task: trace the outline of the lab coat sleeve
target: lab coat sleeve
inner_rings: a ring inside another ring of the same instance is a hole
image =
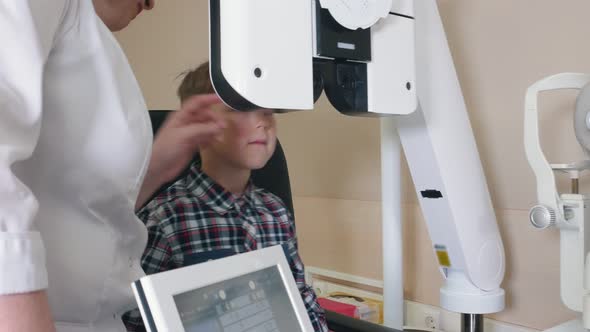
[[[42,114],[42,91],[44,66],[51,50],[54,40],[67,11],[67,0],[0,0],[0,40],[2,44],[0,51],[0,272],[0,295],[15,294],[40,290],[47,287],[47,274],[45,264],[45,252],[40,234],[36,232],[34,222],[38,206],[35,196],[18,178],[13,172],[12,168],[14,164],[31,157],[39,137]]]

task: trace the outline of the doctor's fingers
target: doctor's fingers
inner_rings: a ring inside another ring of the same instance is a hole
[[[179,118],[180,124],[183,125],[187,125],[195,123],[214,123],[218,126],[222,128],[226,128],[226,122],[223,116],[219,112],[212,109],[201,109],[200,111],[184,115]]]
[[[222,133],[222,128],[215,123],[211,122],[207,122],[203,123],[195,123],[178,128],[178,133],[181,137],[182,141],[187,144],[191,144],[202,145],[207,144],[213,140],[214,138]]]
[[[207,95],[198,95],[190,98],[183,103],[180,110],[178,117],[180,120],[187,121],[205,121],[209,120],[214,121],[221,121],[221,116],[212,110],[211,106],[221,103],[221,99],[217,95],[213,94],[209,94]]]

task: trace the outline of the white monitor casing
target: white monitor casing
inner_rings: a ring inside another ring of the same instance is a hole
[[[203,263],[160,273],[144,277],[131,285],[140,308],[141,315],[149,332],[172,332],[185,331],[173,296],[185,293],[224,281],[268,268],[276,266],[281,274],[283,284],[285,288],[299,324],[299,328],[304,332],[314,332],[304,304],[281,246],[274,246]]]

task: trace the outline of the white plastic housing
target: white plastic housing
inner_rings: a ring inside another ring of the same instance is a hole
[[[410,17],[414,17],[414,1],[404,0],[393,0],[392,3],[390,11],[391,15],[392,14],[402,15]]]
[[[351,30],[370,28],[373,25],[379,20],[388,16],[390,10],[392,5],[392,0],[367,0],[363,1],[355,0],[320,0],[322,8],[328,9],[337,22],[341,25]]]
[[[368,66],[368,105],[369,113],[388,115],[405,115],[414,112],[417,107],[417,102],[415,82],[416,71],[415,36],[415,20],[394,15],[390,15],[380,21],[372,27],[373,56],[372,61]]]
[[[539,132],[538,107],[538,93],[545,91],[567,89],[581,89],[590,82],[590,75],[575,73],[562,73],[545,78],[535,83],[528,88],[525,101],[525,129],[524,138],[526,155],[530,165],[534,172],[537,182],[537,197],[538,203],[551,208],[556,212],[557,222],[558,223],[564,220],[563,207],[560,203],[556,186],[554,172],[544,154],[541,146]]]
[[[177,295],[225,282],[229,282],[231,279],[243,276],[271,267],[276,267],[280,273],[282,285],[287,295],[284,300],[290,301],[290,307],[297,318],[298,326],[293,327],[293,331],[314,332],[313,327],[287,261],[282,247],[278,245],[207,262],[158,273],[143,277],[132,286],[136,299],[140,305],[140,311],[145,322],[149,322],[152,318],[155,331],[150,330],[150,324],[145,324],[149,332],[172,332],[185,331],[177,304],[173,298]],[[252,314],[246,311],[247,317]]]
[[[537,181],[537,194],[538,204],[547,207],[555,213],[555,226],[560,230],[560,291],[562,302],[570,309],[582,313],[583,320],[572,321],[549,330],[552,331],[582,331],[590,327],[590,300],[588,290],[590,286],[589,260],[588,253],[590,246],[590,216],[587,208],[589,199],[583,195],[573,194],[567,194],[559,195],[555,181],[554,169],[565,171],[576,174],[587,168],[588,161],[583,161],[570,164],[550,164],[544,155],[540,142],[538,112],[538,93],[545,91],[567,89],[583,89],[590,81],[590,75],[577,73],[562,73],[542,79],[530,86],[526,93],[525,108],[525,131],[524,139],[526,155]],[[585,121],[576,117],[575,121]]]
[[[586,253],[585,259],[584,287],[583,310],[583,324],[585,329],[590,329],[590,291],[589,293],[590,287],[590,253]],[[590,232],[589,227],[585,227],[585,231],[586,233]],[[585,238],[588,239],[590,235],[586,234]]]
[[[583,311],[584,288],[585,258],[588,248],[585,242],[585,229],[584,220],[590,220],[586,206],[590,203],[587,198],[582,195],[565,194],[561,196],[561,202],[570,209],[573,219],[567,220],[567,224],[571,227],[560,227],[560,290],[562,302],[570,309],[579,312]]]
[[[468,282],[483,293],[476,297],[480,304],[480,312],[474,311],[473,295],[469,288],[452,287],[441,290],[441,304],[453,303],[449,310],[467,313],[485,313],[501,311],[504,307],[504,297],[500,287],[505,271],[504,251],[488,189],[460,86],[435,0],[415,1],[416,26],[417,88],[420,107],[415,113],[397,119],[398,130],[433,245],[448,254],[451,263],[447,267],[441,261],[441,271],[445,277],[452,275],[463,274]],[[427,198],[422,196],[422,191],[437,190],[443,195],[439,198]],[[445,302],[447,296],[451,299]]]
[[[272,109],[307,110],[313,109],[313,101],[312,26],[312,1],[276,0],[210,0],[210,16],[212,20],[220,19],[220,37],[211,36],[211,50],[220,49],[221,72],[229,84],[237,93],[252,103],[260,107]],[[255,76],[257,67],[260,71],[260,77]],[[219,38],[220,46],[214,45]],[[215,61],[212,51],[211,62]],[[224,92],[217,91],[224,98]],[[219,13],[214,12],[219,5]]]
[[[420,202],[434,246],[443,250],[450,260],[449,264],[440,267],[444,277],[452,275],[466,283],[453,282],[441,292],[443,304],[449,303],[449,310],[468,313],[487,313],[501,311],[504,306],[504,293],[499,287],[505,271],[504,252],[485,178],[453,62],[435,0],[393,0],[391,7],[391,13],[372,26],[372,60],[367,64],[368,112],[374,115],[405,115],[398,118],[397,126],[418,194],[430,190],[440,191],[441,198],[421,198]],[[313,91],[312,67],[314,36],[313,31],[314,1],[272,0],[210,0],[220,2],[221,30],[221,69],[229,83],[242,97],[259,106],[286,110],[309,109],[313,107]],[[258,67],[262,73],[260,79],[251,73]],[[474,301],[480,301],[478,307],[470,306]],[[422,106],[418,107],[417,96]]]
[[[269,0],[210,0],[210,16],[212,21],[219,20],[219,36],[212,28],[210,61],[216,64],[216,52],[220,52],[219,58],[220,74],[227,83],[227,87],[214,84],[217,93],[231,106],[229,90],[257,107],[285,110],[312,110],[314,105],[313,90],[313,63],[315,39],[314,28],[315,1]],[[415,75],[415,55],[414,22],[412,18],[389,14],[372,27],[372,60],[367,64],[368,112],[375,114],[408,114],[416,110]],[[399,0],[390,5],[404,11],[407,15],[411,15],[411,0]],[[212,69],[212,79],[216,82],[216,71]]]

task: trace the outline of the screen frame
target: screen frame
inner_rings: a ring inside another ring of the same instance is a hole
[[[185,267],[144,277],[132,284],[133,290],[148,332],[185,331],[174,299],[174,295],[179,295],[200,288],[267,268],[276,266],[278,270],[300,327],[303,332],[313,332],[314,330],[281,245],[270,247]]]

